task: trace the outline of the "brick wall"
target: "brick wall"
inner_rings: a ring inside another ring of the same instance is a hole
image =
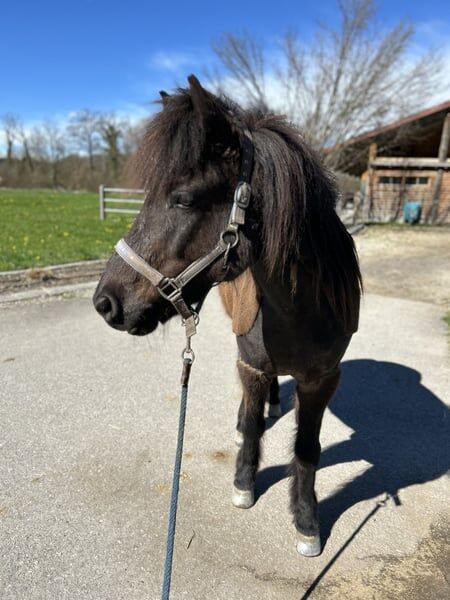
[[[444,171],[442,182],[441,191],[440,203],[439,210],[440,208],[439,214],[441,219],[448,223],[450,222],[450,171]]]

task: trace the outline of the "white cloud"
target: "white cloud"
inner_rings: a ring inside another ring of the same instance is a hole
[[[115,112],[119,119],[125,119],[129,121],[133,126],[144,119],[148,118],[155,110],[151,105],[146,106],[142,104],[129,103],[125,103],[119,108]]]
[[[154,53],[150,59],[149,67],[165,71],[169,71],[176,74],[181,69],[188,66],[196,65],[198,61],[194,55],[189,53],[169,51],[159,51]]]

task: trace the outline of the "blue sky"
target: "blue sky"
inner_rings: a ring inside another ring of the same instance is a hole
[[[157,97],[157,90],[184,82],[184,77],[193,71],[201,77],[204,67],[212,63],[210,43],[224,31],[240,32],[245,28],[269,45],[276,46],[277,38],[288,29],[293,28],[308,40],[317,21],[331,21],[337,17],[335,1],[231,0],[224,2],[138,1],[92,0],[26,1],[2,2],[1,17],[0,54],[2,61],[0,80],[0,115],[6,112],[18,113],[26,123],[49,118],[62,119],[72,111],[85,107],[134,114],[151,109],[148,103]],[[450,61],[450,2],[417,0],[401,1],[392,0],[378,2],[382,22],[389,26],[404,18],[411,20],[418,29],[416,41],[420,47],[435,44],[443,47]]]

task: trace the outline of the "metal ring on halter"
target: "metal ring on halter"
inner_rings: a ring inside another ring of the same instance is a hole
[[[237,230],[231,229],[228,228],[220,233],[220,238],[228,247],[227,251],[228,253],[229,249],[233,248],[238,245],[239,239],[239,234]],[[230,235],[233,236],[233,241],[227,241],[225,238],[226,235]]]
[[[184,360],[188,360],[192,363],[193,363],[195,359],[195,355],[193,350],[191,349],[193,348],[184,348],[181,354],[182,359]]]

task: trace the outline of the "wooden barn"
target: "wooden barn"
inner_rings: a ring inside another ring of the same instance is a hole
[[[347,141],[344,146],[344,153],[353,156],[352,167],[347,171],[361,178],[361,189],[355,198],[359,219],[367,221],[379,221],[384,222],[402,220],[406,203],[414,203],[421,208],[421,222],[450,222],[450,161],[448,157],[450,137],[450,101],[448,101],[398,121],[371,131]]]

